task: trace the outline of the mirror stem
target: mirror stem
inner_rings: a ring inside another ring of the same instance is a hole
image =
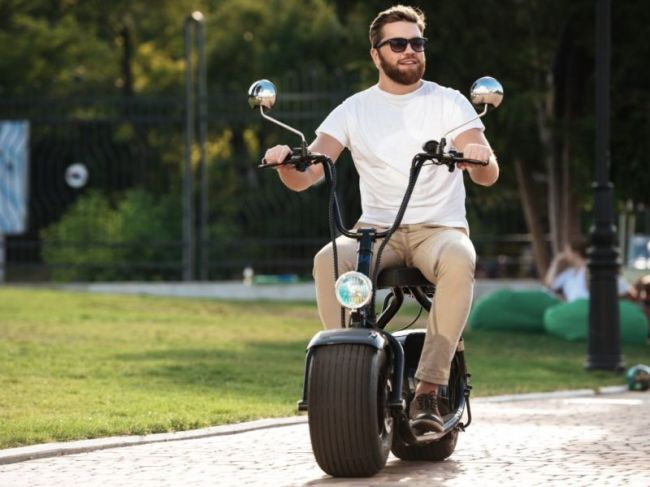
[[[264,118],[300,136],[302,140],[302,146],[306,149],[306,140],[302,132],[299,131],[273,118],[265,114],[264,107],[260,105],[260,112],[263,118]]]
[[[437,152],[438,155],[443,156],[446,145],[446,136],[442,138],[441,139],[438,145]]]
[[[449,134],[462,127],[482,117],[487,113],[488,109],[488,104],[484,104],[484,108],[482,112],[478,116],[463,123],[449,131],[444,135],[443,139],[447,139],[446,138]]]

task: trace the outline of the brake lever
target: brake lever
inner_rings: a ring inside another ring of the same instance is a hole
[[[313,163],[308,157],[318,156],[319,155],[310,153],[303,147],[296,147],[287,155],[283,161],[275,163],[269,163],[263,158],[257,168],[271,168],[286,165],[294,165],[297,171],[301,172],[305,172],[308,167]]]
[[[256,167],[260,168],[270,168],[277,167],[290,164],[293,157],[297,155],[296,152],[299,148],[298,149],[294,148],[292,152],[288,154],[283,161],[274,163],[268,163],[265,158],[261,158],[261,163]]]
[[[448,163],[448,165],[461,163],[465,163],[484,166],[488,165],[490,161],[486,161],[473,159],[464,158],[463,153],[459,151],[453,150],[448,151],[448,156],[453,160]],[[450,173],[452,170],[450,167]]]
[[[263,158],[260,163],[256,167],[262,169],[267,168],[271,168],[280,166],[285,164],[284,162],[274,163],[267,163],[265,159]]]
[[[442,166],[442,165],[447,166],[449,172],[453,172],[455,170],[457,163],[465,163],[484,166],[488,165],[490,161],[485,161],[473,159],[469,159],[462,157],[462,153],[454,151],[444,155],[434,154],[423,154],[424,157],[429,160],[431,164]]]

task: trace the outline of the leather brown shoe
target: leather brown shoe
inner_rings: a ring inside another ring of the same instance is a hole
[[[436,393],[426,393],[415,396],[410,405],[409,412],[410,423],[416,434],[420,435],[429,432],[442,432],[444,423],[438,408],[438,397]]]

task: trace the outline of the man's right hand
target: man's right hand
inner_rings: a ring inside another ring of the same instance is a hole
[[[276,145],[276,146],[269,148],[265,153],[264,157],[265,163],[270,165],[279,164],[283,162],[292,151],[290,147],[286,145]],[[276,170],[277,169],[283,169],[289,166],[277,166]]]
[[[293,191],[301,191],[306,189],[311,186],[312,182],[311,172],[311,168],[304,172],[299,172],[293,164],[281,164],[287,157],[291,155],[292,151],[290,147],[285,145],[277,145],[270,148],[264,153],[264,162],[274,168],[283,184]]]
[[[301,191],[305,190],[323,178],[324,174],[324,170],[322,164],[315,164],[310,166],[303,172],[298,171],[295,166],[291,164],[285,165],[278,165],[274,167],[284,185],[294,191]],[[334,138],[326,134],[320,133],[314,142],[309,146],[309,150],[313,152],[326,155],[331,158],[332,162],[336,161],[344,147]],[[268,149],[263,156],[267,164],[281,164],[292,152],[291,147],[284,145],[278,145]]]

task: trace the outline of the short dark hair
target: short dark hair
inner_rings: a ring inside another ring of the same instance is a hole
[[[370,25],[369,32],[369,38],[371,47],[375,47],[377,43],[381,40],[382,30],[383,26],[389,23],[401,21],[416,23],[421,33],[424,33],[426,25],[424,13],[416,7],[400,5],[396,5],[379,13]]]

